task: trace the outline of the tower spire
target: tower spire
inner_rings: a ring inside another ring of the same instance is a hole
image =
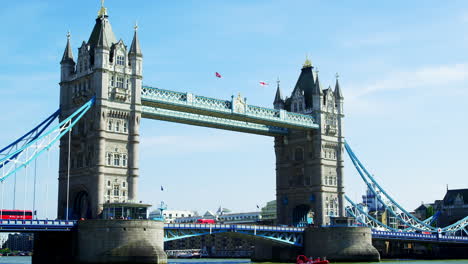
[[[335,76],[336,78],[335,92],[334,90],[335,94],[335,97],[341,99],[343,99],[344,98],[341,91],[339,83],[339,75],[337,72]]]
[[[278,76],[277,83],[277,89],[274,102],[273,103],[275,109],[283,109],[284,107],[284,103],[280,87],[280,81]]]
[[[107,8],[104,7],[104,1],[106,0],[101,0],[101,7],[98,13],[98,18],[100,17],[104,17],[108,15],[107,12]]]
[[[323,94],[323,93],[320,83],[319,78],[319,74],[318,76],[319,71],[317,70],[315,71],[316,77],[315,86],[313,90],[313,94],[319,95]]]
[[[312,64],[311,60],[309,59],[308,55],[306,55],[306,59],[303,65],[303,69],[306,68],[311,68],[313,67]]]
[[[68,31],[67,36],[67,44],[62,58],[61,63],[71,62],[74,63],[72,50],[70,42],[71,36],[70,31]]]
[[[133,38],[129,52],[129,55],[140,56],[142,56],[142,53],[138,37],[138,25],[136,21],[134,28],[134,38]]]

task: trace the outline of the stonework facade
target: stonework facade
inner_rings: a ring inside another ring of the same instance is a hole
[[[344,152],[343,121],[343,98],[337,77],[335,88],[322,89],[320,83],[317,71],[313,71],[313,67],[309,60],[306,60],[296,85],[290,97],[283,98],[280,90],[279,83],[274,103],[275,108],[313,116],[320,126],[320,130],[306,131],[292,131],[286,136],[279,136],[275,137],[277,201],[278,224],[301,226],[309,224],[322,225],[330,224],[330,216],[344,216],[343,156]]]
[[[67,45],[61,63],[60,104],[62,121],[88,100],[95,96],[95,105],[79,122],[70,134],[63,137],[60,143],[58,218],[65,219],[67,214],[67,192],[69,197],[68,212],[69,219],[86,218],[97,218],[101,212],[103,204],[109,202],[123,202],[136,199],[138,172],[139,129],[141,117],[142,57],[136,26],[132,43],[129,50],[122,40],[117,40],[111,28],[106,9],[101,7],[94,28],[88,41],[84,41],[78,51],[77,61],[74,60],[69,35]]]

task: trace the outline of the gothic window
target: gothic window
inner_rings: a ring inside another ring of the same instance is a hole
[[[119,88],[124,88],[124,77],[117,77],[117,81],[116,86]]]
[[[127,79],[126,82],[126,88],[128,89],[130,86],[130,79]]]
[[[107,183],[107,186],[111,186],[111,182],[110,179]]]
[[[123,190],[122,196],[126,196],[126,192],[124,191]]]
[[[122,187],[126,187],[126,182],[122,182]]]
[[[125,155],[122,155],[122,165],[123,167],[127,167],[127,155],[123,154]]]
[[[114,166],[120,166],[120,155],[118,154],[114,154]]]
[[[113,189],[114,191],[113,192],[114,196],[119,196],[119,186],[117,185],[115,185]]]
[[[107,155],[107,165],[110,166],[112,161],[112,155],[113,154],[109,153]],[[109,184],[110,186],[110,181]]]
[[[108,130],[111,131],[112,131],[113,127],[113,121],[110,119],[109,118],[108,125]]]
[[[107,193],[108,196],[112,195],[111,194],[111,190],[108,190]]]
[[[115,76],[111,76],[111,80],[110,83],[111,87],[114,87],[115,85]]]
[[[127,133],[128,127],[128,121],[124,121],[123,124],[123,132],[126,133]]]
[[[116,121],[115,131],[118,132],[120,132],[120,121]]]
[[[125,59],[124,56],[117,56],[117,63],[118,65],[122,65],[122,67],[125,63]]]
[[[299,147],[295,149],[295,161],[302,161],[304,158],[303,149]]]

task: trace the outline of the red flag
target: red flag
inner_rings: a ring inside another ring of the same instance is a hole
[[[222,76],[217,72],[215,72],[215,76],[218,78],[222,78]]]
[[[268,86],[268,83],[261,81],[258,83],[262,86]]]

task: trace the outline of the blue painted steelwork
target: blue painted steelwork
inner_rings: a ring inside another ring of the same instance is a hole
[[[0,159],[0,166],[2,167],[0,181],[1,182],[5,181],[11,175],[25,167],[45,151],[50,149],[58,140],[75,126],[75,125],[94,104],[96,98],[94,97],[86,103],[67,118],[57,125],[50,129],[48,131],[17,150]]]
[[[209,224],[165,224],[164,226],[165,236],[164,241],[169,241],[191,237],[211,234],[233,232],[248,235],[260,237],[278,242],[296,246],[303,246],[303,228],[272,226],[242,225]]]
[[[446,243],[459,243],[468,244],[468,237],[462,236],[450,236],[439,234],[425,234],[410,232],[393,232],[372,230],[372,239],[377,240],[388,240],[411,241],[423,242]]]
[[[345,147],[350,158],[361,177],[368,187],[385,207],[387,211],[397,218],[406,228],[401,231],[407,232],[422,231],[437,232],[448,235],[453,235],[459,232],[468,235],[468,216],[449,226],[441,228],[431,226],[433,219],[427,219],[423,221],[416,218],[416,217],[409,213],[400,205],[379,185],[375,179],[365,168],[351,149],[347,142],[345,142]],[[395,230],[391,229],[374,219],[366,213],[361,211],[363,217],[370,219],[375,223],[388,230]],[[360,209],[353,203],[352,203],[356,209]],[[401,211],[399,212],[395,211],[397,207]],[[351,209],[347,211],[350,213]],[[368,224],[370,226],[374,226],[369,224]]]
[[[274,136],[285,135],[289,133],[288,129],[249,122],[227,119],[218,117],[171,110],[146,106],[142,106],[142,116],[146,118],[162,120],[193,125],[216,128],[234,131],[256,134]]]
[[[76,225],[77,221],[53,220],[0,220],[0,232],[30,232],[53,231],[69,231],[73,229]]]
[[[268,131],[268,133],[274,135],[275,133],[284,134],[285,129],[309,130],[319,128],[313,116],[306,115],[288,112],[284,110],[279,110],[248,105],[245,98],[237,97],[233,96],[231,101],[217,99],[191,94],[161,89],[147,86],[143,86],[142,91],[142,104],[148,108],[143,109],[143,116],[147,118],[161,119],[170,121],[202,125],[226,129],[235,130],[241,128],[246,130],[242,132]],[[240,121],[234,125],[227,120],[233,120]],[[171,112],[164,112],[159,108],[171,110]],[[183,115],[179,112],[185,112],[193,115]],[[266,125],[261,128],[257,125]],[[154,108],[150,112],[149,108]]]
[[[0,150],[0,157],[4,157],[8,155],[16,149],[21,148],[25,145],[38,138],[50,125],[60,114],[60,109],[59,109],[39,124],[24,135],[19,138],[12,143]],[[7,162],[0,164],[0,170],[4,166],[10,162],[8,160]],[[12,156],[10,160],[14,159],[22,152],[20,152],[13,156]]]

